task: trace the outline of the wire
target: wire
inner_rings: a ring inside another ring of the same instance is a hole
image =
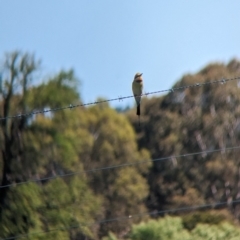
[[[214,208],[226,205],[240,203],[240,199],[238,200],[234,200],[230,202],[227,201],[223,202],[217,202],[199,205],[192,206],[188,207],[184,207],[172,209],[158,211],[148,212],[119,217],[102,220],[90,223],[83,224],[73,225],[66,227],[56,228],[45,231],[33,232],[28,234],[24,234],[11,237],[2,239],[0,240],[10,240],[20,238],[25,238],[31,235],[43,234],[47,234],[47,233],[61,230],[63,231],[70,230],[75,228],[86,227],[92,226],[98,224],[102,224],[119,221],[125,221],[133,218],[140,217],[147,215],[153,216],[156,215],[171,213],[184,211],[188,211],[197,210],[205,208],[210,208],[210,207]]]
[[[132,95],[130,96],[120,97],[111,99],[98,101],[82,104],[78,104],[74,105],[70,104],[69,106],[53,108],[51,109],[37,111],[33,112],[25,113],[21,113],[16,115],[4,117],[0,118],[1,122],[3,120],[6,120],[12,118],[19,118],[33,115],[45,113],[49,112],[53,112],[68,109],[73,109],[73,108],[86,106],[98,104],[115,101],[121,101],[125,99],[131,98],[135,97]],[[196,83],[191,85],[187,85],[174,88],[156,91],[146,93],[141,95],[142,96],[146,96],[155,94],[159,93],[168,92],[172,92],[189,88],[199,87],[212,84],[217,84],[221,83],[222,84],[232,81],[240,79],[240,75],[239,77],[229,78],[223,78],[220,80],[211,81],[203,83]]]
[[[100,171],[119,168],[130,166],[147,163],[168,160],[174,158],[180,158],[185,157],[194,156],[202,154],[208,154],[217,152],[221,152],[240,149],[240,146],[233,146],[235,147],[221,148],[217,149],[191,153],[184,154],[173,156],[164,157],[152,159],[137,161],[120,164],[116,165],[106,166],[104,167],[91,169],[83,171],[69,173],[52,176],[38,179],[33,179],[31,180],[14,183],[9,184],[1,186],[0,187],[1,188],[2,188],[21,185],[26,184],[30,182],[36,182],[49,180],[58,178],[59,177],[66,177],[70,176],[79,175],[86,173],[90,173]]]

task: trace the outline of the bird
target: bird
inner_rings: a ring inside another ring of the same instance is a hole
[[[142,74],[144,73],[136,73],[134,79],[132,83],[132,89],[135,100],[137,105],[137,109],[136,114],[137,115],[140,117],[140,108],[141,98],[143,87],[143,81]]]

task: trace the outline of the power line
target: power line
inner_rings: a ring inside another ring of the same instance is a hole
[[[171,213],[186,211],[190,211],[202,209],[207,208],[214,208],[232,204],[240,203],[240,199],[238,200],[234,200],[230,202],[226,201],[222,202],[217,202],[205,204],[179,208],[164,210],[159,211],[147,212],[136,214],[125,216],[113,218],[97,221],[90,223],[73,225],[66,227],[56,228],[45,231],[33,232],[28,234],[24,234],[11,237],[2,239],[0,240],[11,240],[19,238],[25,238],[29,236],[40,234],[46,234],[50,232],[59,231],[61,230],[64,231],[70,230],[75,228],[86,227],[92,226],[98,224],[102,224],[119,221],[124,221],[129,220],[133,218],[140,217],[147,215],[153,216],[156,215]]]
[[[152,159],[137,161],[120,164],[91,169],[83,171],[69,173],[52,176],[38,179],[34,179],[15,183],[8,184],[6,185],[0,186],[0,188],[15,186],[26,184],[30,182],[37,182],[55,179],[59,177],[66,177],[70,176],[79,175],[87,173],[91,173],[101,171],[112,169],[120,168],[130,166],[147,163],[152,162],[154,162],[168,160],[175,158],[184,158],[192,156],[194,156],[202,154],[208,154],[218,152],[223,152],[232,150],[236,150],[240,149],[240,146],[235,146],[233,147],[221,148],[212,150],[208,150],[199,152],[190,153],[173,156],[164,157]]]
[[[121,97],[105,100],[98,101],[82,104],[78,104],[74,105],[70,104],[69,106],[53,108],[51,109],[35,111],[27,113],[21,113],[16,115],[4,117],[0,118],[0,120],[4,120],[12,118],[18,118],[25,117],[33,115],[45,113],[52,112],[69,109],[73,109],[73,108],[86,106],[93,105],[110,102],[115,101],[121,101],[125,99],[132,98],[135,96],[131,95],[129,96]],[[142,96],[146,96],[160,93],[167,92],[172,92],[189,88],[200,87],[207,85],[214,84],[219,84],[219,83],[223,84],[231,81],[238,80],[240,79],[240,75],[239,77],[229,78],[223,78],[220,80],[211,81],[203,83],[197,83],[189,85],[182,86],[174,88],[156,91],[146,93],[141,95]]]

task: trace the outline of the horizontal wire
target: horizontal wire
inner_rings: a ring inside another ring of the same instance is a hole
[[[25,113],[21,113],[16,115],[4,117],[0,118],[0,121],[12,118],[19,118],[33,115],[45,113],[58,111],[68,109],[73,109],[73,108],[86,106],[98,104],[115,101],[121,101],[125,99],[131,98],[135,97],[132,95],[129,96],[121,97],[105,100],[98,101],[82,104],[78,104],[74,105],[70,104],[69,106],[53,108],[51,109],[37,111],[33,112]],[[142,96],[146,96],[159,93],[168,92],[173,92],[179,90],[190,88],[199,87],[212,84],[217,84],[222,83],[222,84],[226,83],[230,81],[238,80],[240,79],[240,75],[239,77],[229,78],[223,78],[220,80],[211,81],[203,83],[197,83],[189,85],[182,86],[174,88],[156,91],[150,92],[143,94],[139,95]]]
[[[102,224],[119,221],[124,221],[129,220],[133,218],[140,217],[147,215],[153,216],[156,215],[171,213],[177,212],[188,211],[197,210],[205,208],[210,208],[210,207],[214,208],[226,205],[240,203],[240,199],[238,200],[234,200],[230,202],[226,201],[222,202],[217,202],[199,205],[184,207],[172,209],[156,211],[151,212],[147,212],[136,214],[125,216],[107,219],[85,224],[72,225],[67,227],[61,227],[52,229],[45,231],[33,232],[28,234],[24,234],[2,239],[0,240],[10,240],[20,238],[25,238],[29,236],[40,234],[46,234],[50,232],[59,231],[65,231],[82,227],[89,227],[98,224]]]
[[[208,154],[217,152],[221,152],[240,149],[240,146],[235,146],[233,147],[222,148],[211,150],[209,150],[191,153],[184,154],[173,156],[164,157],[152,159],[131,162],[115,165],[108,166],[97,168],[82,171],[69,173],[57,175],[52,176],[38,179],[31,179],[31,180],[14,183],[9,184],[1,186],[0,187],[0,188],[4,188],[8,187],[21,185],[26,184],[30,182],[36,182],[49,180],[58,178],[59,177],[66,177],[71,176],[78,175],[100,171],[112,169],[125,167],[130,166],[147,163],[168,160],[174,158],[180,158],[185,157],[194,156],[202,154]]]

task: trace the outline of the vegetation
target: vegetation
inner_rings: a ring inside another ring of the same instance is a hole
[[[133,226],[130,235],[130,240],[143,240],[147,239],[156,240],[162,239],[167,240],[182,240],[180,239],[189,240],[195,239],[200,240],[209,240],[214,239],[219,240],[223,240],[227,239],[234,240],[238,239],[240,235],[240,229],[229,223],[223,222],[217,225],[213,225],[200,223],[191,231],[185,230],[181,217],[171,217],[167,216],[162,219],[156,220],[151,220],[148,222]]]
[[[73,109],[35,114],[28,114],[24,117],[7,118],[0,121],[0,237],[4,239],[19,236],[31,239],[102,239],[106,240],[127,239],[212,239],[234,239],[240,234],[237,225],[233,225],[233,221],[238,221],[240,217],[240,205],[231,201],[240,198],[239,186],[240,182],[240,163],[238,151],[224,151],[208,154],[204,153],[185,157],[176,157],[183,154],[230,147],[239,145],[240,117],[240,91],[236,80],[222,85],[218,84],[184,89],[172,92],[164,96],[143,99],[141,126],[140,128],[134,110],[114,110],[106,103],[88,107],[80,107]],[[62,71],[44,81],[38,80],[41,63],[28,53],[14,52],[5,55],[2,67],[0,86],[0,118],[17,114],[35,112],[81,103],[81,96],[76,89],[80,83],[73,70]],[[174,87],[240,75],[240,62],[233,60],[226,65],[217,63],[209,65],[196,74],[189,74],[181,78]],[[158,219],[151,219],[144,213],[211,203],[215,203],[220,201],[228,201],[227,210],[223,211],[224,205],[213,210],[206,209],[202,212],[176,212],[177,216],[163,216]],[[172,156],[171,160],[155,161],[149,160],[168,156]]]
[[[136,119],[133,111],[129,113],[129,118],[137,133],[139,149],[144,147],[150,151],[152,158],[172,156],[171,161],[155,161],[148,177],[148,181],[150,188],[150,195],[148,199],[148,208],[160,210],[171,207],[171,208],[188,206],[220,201],[226,201],[230,203],[233,199],[238,199],[240,195],[239,188],[240,181],[239,168],[240,164],[239,151],[224,151],[208,154],[204,153],[185,157],[174,157],[183,154],[225,148],[239,145],[240,118],[240,89],[237,81],[233,81],[225,84],[217,84],[205,85],[201,87],[188,88],[173,92],[161,97],[143,101],[143,115],[141,128],[138,128]],[[240,75],[240,62],[233,60],[226,65],[217,63],[208,65],[196,74],[193,75],[189,74],[182,77],[174,86],[175,87],[222,79],[224,76],[230,78]],[[239,213],[238,206],[231,204],[231,210],[238,219]]]
[[[202,222],[197,224],[194,228],[190,230],[185,228],[183,218],[179,217],[166,216],[157,220],[151,220],[135,225],[133,225],[128,235],[125,239],[132,240],[144,240],[148,239],[155,240],[190,240],[194,239],[201,240],[227,240],[225,239],[235,240],[239,239],[240,233],[240,228],[230,223],[223,220],[217,223],[206,223]],[[117,236],[110,231],[108,235],[101,240],[117,240],[123,238],[117,238]],[[210,213],[204,213],[204,215],[210,217],[210,219],[215,218],[214,214]],[[199,215],[203,215],[200,212]]]

